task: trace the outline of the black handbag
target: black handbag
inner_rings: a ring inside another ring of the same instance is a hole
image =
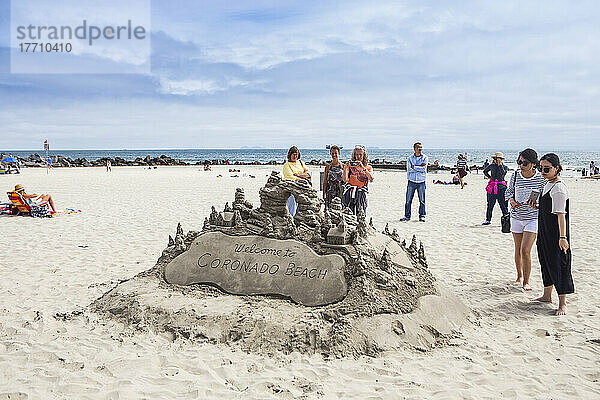
[[[502,233],[510,233],[511,231],[511,225],[510,218],[510,214],[506,214],[501,217],[501,229]]]
[[[502,216],[501,219],[501,232],[504,233],[510,233],[511,231],[510,213],[507,214]],[[515,172],[512,177],[510,184],[514,194],[516,181],[516,176],[517,172]]]

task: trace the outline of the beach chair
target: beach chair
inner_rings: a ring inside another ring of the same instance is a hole
[[[29,215],[35,217],[51,217],[55,214],[50,209],[49,204],[45,202],[38,204],[35,203],[31,205],[17,192],[13,191],[7,193],[8,197],[15,208],[17,208],[18,212],[16,215]]]
[[[18,211],[18,215],[30,215],[39,217],[42,216],[50,216],[54,214],[50,209],[49,205],[46,202],[38,204],[35,203],[32,205],[37,206],[35,215],[32,215],[32,209],[30,204],[17,192],[13,191],[7,193],[8,197],[13,205]],[[39,207],[43,207],[40,210]]]
[[[13,191],[9,192],[6,192],[12,204],[18,211],[17,215],[29,215],[33,217],[52,217],[55,213],[51,210],[49,205],[47,202],[39,203],[34,203],[30,205],[18,192]]]
[[[12,191],[11,192],[7,192],[8,197],[14,207],[16,207],[18,211],[17,215],[24,214],[29,214],[31,213],[31,209],[28,203],[22,197],[18,192]]]

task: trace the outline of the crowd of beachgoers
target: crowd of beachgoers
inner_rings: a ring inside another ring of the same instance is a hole
[[[558,154],[548,153],[539,158],[535,150],[528,148],[520,152],[517,161],[518,168],[507,181],[508,167],[503,164],[505,157],[501,151],[491,155],[492,162],[485,161],[482,174],[488,179],[486,217],[482,225],[490,225],[495,205],[499,206],[502,213],[502,231],[512,233],[515,248],[514,259],[517,276],[515,282],[526,291],[532,291],[529,281],[531,273],[531,249],[536,242],[541,267],[544,289],[543,295],[535,300],[542,302],[552,302],[552,292],[555,287],[560,300],[555,315],[566,315],[566,295],[575,292],[571,272],[571,259],[569,223],[569,195],[565,184],[560,178],[562,167]],[[341,199],[343,207],[349,209],[355,214],[366,214],[368,205],[368,186],[375,178],[373,168],[369,162],[368,152],[365,146],[357,145],[353,150],[351,159],[345,162],[340,159],[340,149],[337,145],[330,148],[331,161],[327,163],[321,185],[325,208],[330,207],[334,199]],[[416,191],[419,201],[418,222],[426,222],[426,188],[429,159],[423,152],[423,145],[418,142],[413,145],[414,153],[406,159],[407,173],[407,185],[405,195],[405,213],[401,221],[410,221],[412,216],[412,202]],[[301,159],[301,154],[297,146],[292,146],[287,153],[287,160],[283,167],[283,178],[289,180],[306,180],[311,182],[312,176],[309,168]],[[458,154],[455,173],[452,183],[465,187],[464,178],[469,171],[466,154]],[[289,213],[294,216],[298,207],[292,194],[287,203]],[[438,179],[435,183],[445,183]]]

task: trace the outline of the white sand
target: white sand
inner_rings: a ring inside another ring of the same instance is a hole
[[[163,167],[156,170],[114,167],[111,175],[100,168],[56,169],[48,175],[41,169],[24,169],[20,176],[0,176],[0,185],[5,191],[22,182],[30,192],[52,192],[58,208],[82,208],[83,213],[47,219],[0,217],[2,244],[0,252],[0,400],[20,392],[33,399],[88,398],[114,399],[157,398],[283,399],[460,398],[585,399],[600,398],[600,304],[597,292],[600,227],[600,182],[566,179],[571,196],[573,265],[576,294],[568,296],[569,316],[553,317],[553,306],[530,303],[530,299],[541,293],[541,278],[535,250],[532,279],[533,293],[526,293],[511,284],[515,277],[511,234],[500,234],[498,207],[491,227],[480,227],[485,211],[484,179],[479,175],[468,175],[466,188],[427,184],[428,222],[399,223],[404,204],[405,172],[378,172],[370,194],[369,212],[379,230],[388,222],[408,239],[414,231],[425,244],[430,268],[440,283],[459,295],[477,316],[453,345],[426,353],[403,351],[376,358],[328,360],[296,354],[266,358],[216,345],[199,345],[150,334],[125,335],[115,322],[83,318],[65,321],[54,318],[54,314],[82,309],[120,280],[152,267],[180,220],[185,230],[199,230],[213,203],[221,208],[225,201],[232,202],[235,188],[244,187],[248,199],[258,206],[258,193],[272,167],[241,167],[240,178],[230,178],[226,167],[216,167],[209,173],[193,167]],[[450,175],[430,175],[429,183],[434,178],[450,179]],[[256,174],[256,179],[241,176],[245,173]],[[419,204],[415,196],[414,214]]]

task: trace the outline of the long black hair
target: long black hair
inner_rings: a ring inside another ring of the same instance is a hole
[[[544,155],[543,155],[540,160],[541,161],[545,160],[552,164],[553,167],[557,168],[557,175],[561,174],[560,173],[563,169],[561,163],[560,165],[560,160],[558,155],[554,153],[548,153]]]

